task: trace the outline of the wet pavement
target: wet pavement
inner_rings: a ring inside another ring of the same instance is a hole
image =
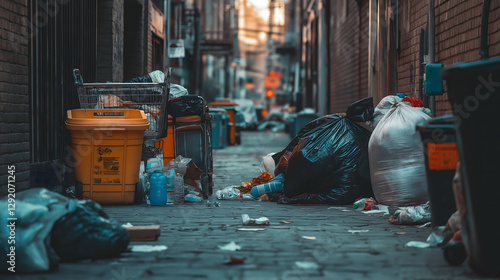
[[[143,205],[104,206],[105,213],[121,222],[136,225],[161,224],[161,235],[157,241],[147,242],[131,242],[130,245],[166,245],[168,250],[147,253],[131,252],[123,253],[120,258],[61,264],[57,272],[32,275],[18,275],[14,277],[0,277],[10,279],[104,279],[115,280],[138,279],[281,279],[285,280],[316,279],[485,279],[473,273],[465,264],[453,267],[446,263],[440,248],[415,248],[405,246],[409,241],[425,241],[431,232],[430,227],[402,226],[390,224],[387,216],[369,215],[352,210],[351,206],[303,206],[282,205],[271,202],[247,201],[225,201],[220,201],[220,207],[207,207],[205,202],[162,207]],[[243,132],[242,145],[228,147],[214,151],[214,174],[215,190],[249,181],[260,174],[259,168],[262,157],[268,153],[280,151],[290,141],[287,135],[268,132]],[[270,226],[241,226],[241,214],[247,214],[252,218],[267,217],[270,221]],[[241,246],[238,251],[226,251],[218,248],[231,242]],[[225,265],[231,257],[244,259],[242,264]],[[258,231],[240,231],[241,228],[265,228]]]

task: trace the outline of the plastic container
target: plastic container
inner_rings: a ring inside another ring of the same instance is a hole
[[[174,169],[169,169],[171,170],[168,170],[166,175],[167,185],[167,204],[174,204],[175,200],[175,181],[176,173]]]
[[[361,211],[362,210],[371,210],[373,205],[375,205],[375,200],[372,198],[363,198],[354,202],[352,208],[353,206],[353,209]]]
[[[174,183],[175,188],[174,189],[174,203],[177,204],[183,204],[184,202],[184,189],[185,191],[184,184],[184,180],[182,176],[178,173],[176,173],[176,175]]]
[[[141,162],[142,147],[145,130],[150,127],[143,110],[121,109],[76,109],[67,111],[66,127],[71,131],[71,140],[74,163],[74,170],[75,180],[83,184],[83,199],[91,199],[102,204],[134,204],[135,189],[139,179],[139,166]]]
[[[456,212],[456,208],[453,190],[452,182],[458,162],[458,156],[456,142],[456,137],[454,127],[454,117],[451,115],[436,118],[417,124],[417,129],[420,133],[424,150],[426,173],[431,215],[431,223],[433,227],[444,226],[453,213]]]
[[[150,186],[150,192],[149,196],[151,205],[166,205],[167,201],[167,179],[165,175],[160,171],[162,170],[155,170],[151,176],[149,180]]]
[[[500,58],[467,63],[460,63],[445,67],[442,72],[442,77],[447,83],[449,100],[457,121],[455,125],[457,133],[457,145],[461,171],[463,193],[465,200],[466,211],[461,218],[461,232],[468,255],[468,263],[473,270],[481,274],[493,276],[500,276],[500,243],[498,239],[498,233],[495,229],[495,225],[498,220],[498,200],[500,196],[500,189],[498,185],[498,175],[500,168],[500,131],[496,117],[499,110],[500,98]]]
[[[283,192],[283,183],[278,181],[274,181],[276,182],[271,182],[255,186],[252,188],[250,194],[255,197],[259,197],[265,194],[272,194],[276,193]]]

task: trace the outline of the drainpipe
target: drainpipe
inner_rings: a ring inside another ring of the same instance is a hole
[[[435,61],[435,17],[434,0],[429,0],[428,7],[428,41],[429,45],[428,52],[429,62],[427,63],[434,63]],[[429,96],[430,106],[431,113],[434,118],[435,115],[435,97],[433,96]]]
[[[489,58],[488,41],[488,30],[489,14],[490,10],[491,0],[484,0],[483,4],[483,8],[481,22],[481,28],[480,49],[479,53],[481,57],[481,59],[485,59]]]

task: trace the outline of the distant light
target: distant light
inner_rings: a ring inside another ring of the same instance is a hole
[[[272,97],[274,93],[273,92],[272,90],[267,90],[266,93],[267,98],[268,97]]]
[[[270,77],[274,77],[275,75],[275,71],[270,71],[269,74]]]

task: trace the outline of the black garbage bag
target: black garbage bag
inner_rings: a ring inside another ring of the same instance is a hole
[[[75,210],[67,214],[61,218],[54,224],[51,234],[51,245],[63,263],[64,262],[88,259],[94,259],[116,257],[127,249],[130,239],[128,232],[122,225],[113,219],[109,218],[103,211],[100,205],[91,200],[79,201]]]
[[[345,114],[338,114],[325,116],[311,122],[303,128],[284,150],[276,154],[274,158],[278,163],[275,172],[276,176],[281,173],[285,174],[284,191],[286,203],[295,204],[299,203],[306,204],[351,204],[356,198],[373,196],[370,180],[370,175],[368,159],[368,144],[371,133],[356,122],[371,121],[373,113],[373,99],[370,97],[356,102],[350,105]]]

